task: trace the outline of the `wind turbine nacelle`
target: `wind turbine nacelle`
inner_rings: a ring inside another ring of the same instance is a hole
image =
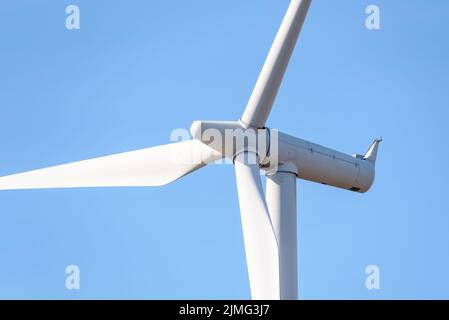
[[[327,185],[362,193],[368,191],[374,182],[375,174],[375,158],[377,154],[377,149],[380,139],[376,141],[365,156],[357,155],[353,156],[301,139],[282,133],[277,130],[268,128],[260,129],[249,128],[240,122],[204,121],[196,121],[192,125],[190,130],[193,138],[201,141],[224,156],[232,160],[239,152],[252,152],[257,154],[258,162],[262,170],[269,172],[276,171],[279,164],[292,163],[296,168],[298,178]]]
[[[348,190],[363,193],[369,190],[374,182],[375,174],[375,162],[371,161],[360,155],[352,156],[320,145],[279,132],[278,139],[278,157],[280,163],[294,163],[298,170],[298,177],[302,179]]]

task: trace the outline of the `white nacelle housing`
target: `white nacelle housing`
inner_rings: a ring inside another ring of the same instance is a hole
[[[298,170],[298,177],[302,179],[363,193],[369,190],[373,183],[375,174],[375,164],[371,161],[342,153],[338,151],[279,132],[279,146],[278,155],[280,164],[290,162],[295,164]]]

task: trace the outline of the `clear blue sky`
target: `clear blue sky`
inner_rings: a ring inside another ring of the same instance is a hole
[[[302,181],[298,183],[300,297],[305,299],[336,298],[449,298],[449,207],[448,203],[449,69],[449,2],[410,0],[337,1],[315,0],[268,124],[290,134],[350,153],[364,153],[374,137],[383,136],[375,185],[369,193],[362,195]],[[42,1],[8,1],[0,3],[0,175],[168,143],[172,129],[189,127],[193,120],[237,120],[241,115],[289,1],[281,0],[108,1],[104,0]],[[163,188],[56,190],[0,192],[0,298],[243,298],[250,298],[233,167],[221,165],[209,167]],[[364,28],[365,7],[373,3],[381,6],[381,31],[372,32]],[[68,291],[65,287],[65,266],[72,264],[81,266],[81,291]],[[65,6],[77,3],[81,11],[81,31],[65,30]],[[364,286],[366,266],[373,264],[381,267],[381,291],[369,291]]]

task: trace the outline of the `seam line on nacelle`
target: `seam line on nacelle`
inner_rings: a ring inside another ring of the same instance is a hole
[[[312,149],[313,151],[313,153],[317,153],[328,157],[333,159],[334,160],[339,160],[356,166],[357,162],[352,162],[345,159],[343,159],[333,154],[332,155],[328,154]],[[283,141],[283,143],[285,143],[295,147],[298,147],[302,149],[310,151],[310,149],[287,141]]]

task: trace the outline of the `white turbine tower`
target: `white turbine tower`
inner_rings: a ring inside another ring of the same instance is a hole
[[[299,178],[362,193],[368,191],[374,181],[375,163],[380,140],[375,140],[366,154],[352,156],[264,127],[271,110],[312,0],[292,0],[240,122],[196,121],[191,126],[192,140],[52,167],[13,175],[0,178],[0,190],[56,188],[146,186],[158,186],[170,183],[212,162],[227,157],[234,161],[251,294],[253,299],[298,299],[297,282],[296,179]],[[260,169],[267,171],[266,197],[264,197],[260,175]]]

